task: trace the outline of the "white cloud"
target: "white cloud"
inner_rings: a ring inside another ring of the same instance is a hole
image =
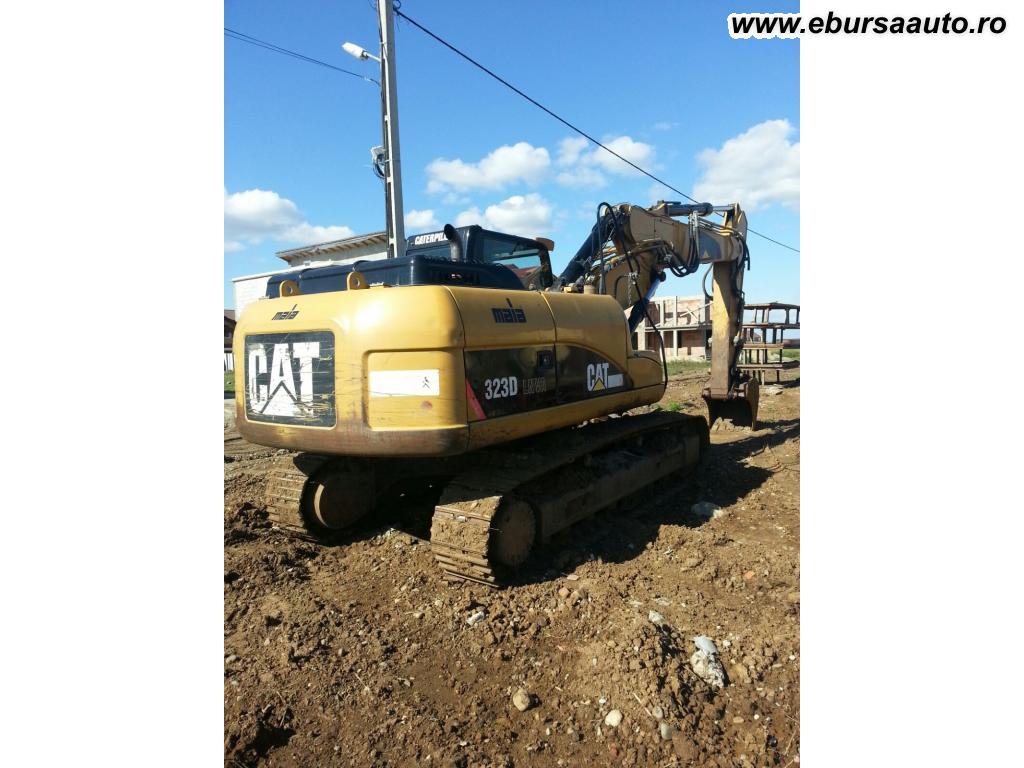
[[[655,182],[648,187],[647,192],[647,197],[653,202],[661,200],[678,200],[681,196],[659,182]]]
[[[660,121],[653,124],[653,130],[662,131],[666,131],[670,130],[675,127],[679,123],[664,121]]]
[[[653,146],[639,141],[634,141],[630,136],[621,136],[603,142],[607,147],[628,160],[642,167],[647,167],[653,164],[655,153]],[[592,154],[593,162],[609,172],[621,175],[637,175],[637,171],[610,153],[600,148],[596,148]]]
[[[314,225],[304,222],[286,230],[280,237],[274,238],[287,242],[292,242],[304,244],[313,244],[333,241],[352,237],[355,233],[351,228],[341,225],[324,226]]]
[[[447,192],[441,197],[441,202],[447,205],[465,205],[470,203],[471,199],[469,196],[458,194],[454,192]]]
[[[235,252],[268,239],[288,243],[310,244],[346,238],[355,234],[348,226],[326,226],[312,225],[305,220],[295,203],[269,190],[251,189],[246,191],[229,194],[225,189],[224,218],[225,252]]]
[[[476,224],[487,226],[484,222],[484,218],[477,205],[457,214],[454,222],[454,226],[459,227],[468,226]]]
[[[704,170],[703,176],[694,186],[693,197],[719,205],[737,202],[745,209],[750,211],[776,203],[794,210],[799,208],[800,144],[789,140],[795,129],[787,120],[769,120],[756,125],[738,136],[729,139],[718,149],[704,149],[696,158]]]
[[[564,187],[598,189],[607,185],[607,181],[604,175],[595,169],[591,167],[583,165],[578,165],[577,167],[559,172],[555,180]]]
[[[406,212],[404,218],[406,228],[423,231],[436,230],[441,228],[441,223],[436,219],[433,209],[421,210],[417,210],[413,209]]]
[[[589,142],[586,138],[580,137],[569,137],[562,140],[559,144],[558,159],[557,158],[558,165],[563,166],[570,165],[578,162],[583,151],[588,146]]]
[[[515,195],[499,203],[489,206],[481,213],[478,207],[474,206],[458,214],[455,220],[455,226],[467,226],[473,224],[480,224],[486,228],[527,237],[541,236],[550,228],[553,210],[552,205],[536,192],[525,195]]]
[[[225,191],[224,211],[225,219],[225,237],[229,239],[256,241],[270,237],[302,222],[302,216],[293,202],[271,191],[256,189],[252,189],[230,194]]]
[[[620,175],[638,175],[639,172],[600,146],[586,152],[589,141],[581,137],[571,137],[562,140],[559,145],[557,163],[561,170],[555,180],[563,186],[574,187],[599,188],[605,186],[607,182],[604,173]],[[605,139],[602,143],[612,151],[641,167],[651,167],[655,157],[655,151],[652,145],[637,141],[628,136],[619,136]]]
[[[448,192],[452,190],[461,191],[476,189],[498,190],[513,182],[522,182],[533,185],[540,182],[546,174],[550,165],[550,157],[547,149],[533,146],[526,142],[519,142],[514,145],[504,145],[494,150],[476,163],[468,163],[460,159],[451,160],[440,158],[428,164],[428,192],[436,194]]]

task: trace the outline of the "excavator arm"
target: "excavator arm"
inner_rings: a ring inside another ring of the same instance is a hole
[[[597,220],[589,236],[556,281],[555,289],[612,295],[629,314],[629,330],[635,330],[647,313],[648,303],[669,272],[680,277],[696,272],[703,265],[708,265],[712,283],[710,296],[712,332],[711,345],[711,375],[703,396],[709,411],[710,426],[720,418],[755,429],[759,396],[757,381],[739,372],[738,365],[742,345],[743,279],[749,260],[746,216],[738,204],[716,207],[708,203],[688,204],[661,201],[648,209],[624,203],[615,206],[600,204]],[[714,212],[724,216],[721,224],[709,218]]]

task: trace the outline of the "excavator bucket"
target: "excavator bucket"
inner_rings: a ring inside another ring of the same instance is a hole
[[[751,379],[735,387],[725,398],[712,396],[708,390],[702,394],[708,408],[708,420],[709,428],[713,428],[719,418],[737,428],[748,427],[753,431],[757,429],[757,420],[759,400],[759,387],[757,379]]]

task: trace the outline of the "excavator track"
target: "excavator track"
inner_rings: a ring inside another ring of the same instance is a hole
[[[276,457],[269,471],[265,495],[265,505],[270,521],[283,533],[309,541],[334,542],[370,513],[383,495],[400,481],[452,476],[453,471],[439,459],[404,460],[382,459],[370,462],[341,457],[307,453],[290,453]]]
[[[270,470],[265,496],[266,507],[269,520],[282,531],[290,535],[307,540],[317,540],[322,537],[311,531],[302,511],[303,495],[309,476],[326,463],[327,458],[308,454],[290,454],[276,457]]]
[[[703,418],[659,411],[648,414],[611,418],[481,450],[467,457],[468,467],[448,484],[433,515],[430,545],[447,580],[466,581],[496,588],[509,569],[495,558],[497,550],[519,561],[525,558],[523,551],[565,528],[669,475],[678,475],[696,467],[708,446],[708,425]],[[528,504],[537,524],[532,537],[530,524],[522,521],[522,513],[502,514],[512,506],[518,511]]]
[[[660,411],[646,414],[605,419],[483,449],[456,458],[459,471],[448,481],[432,517],[431,547],[446,579],[496,587],[526,558],[537,543],[671,474],[677,476],[695,468],[708,446],[708,428],[704,418]],[[335,469],[338,460],[325,456],[301,453],[278,456],[270,469],[266,492],[267,517],[283,533],[310,541],[331,540],[339,531],[316,521],[317,488]]]

